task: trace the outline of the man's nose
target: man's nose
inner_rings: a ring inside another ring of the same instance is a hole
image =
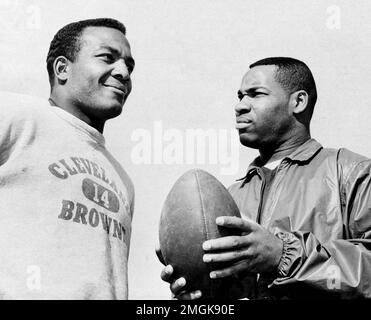
[[[130,74],[127,66],[124,60],[123,59],[119,59],[115,62],[114,67],[114,68],[112,72],[112,75],[120,78],[124,80],[126,80],[130,78]]]
[[[251,111],[251,104],[248,98],[249,97],[244,96],[240,101],[240,102],[236,104],[235,109],[236,114],[240,114],[247,113]]]

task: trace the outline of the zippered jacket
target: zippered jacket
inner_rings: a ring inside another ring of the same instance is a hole
[[[263,299],[280,298],[355,298],[362,297],[371,298],[371,160],[346,149],[333,149],[323,148],[315,139],[310,139],[293,152],[290,156],[285,157],[279,165],[262,210],[262,196],[264,192],[265,180],[261,168],[257,165],[258,158],[249,166],[246,176],[231,186],[229,190],[240,209],[242,217],[253,219],[284,241],[283,253],[276,273],[266,275],[258,275],[256,283],[248,298]]]

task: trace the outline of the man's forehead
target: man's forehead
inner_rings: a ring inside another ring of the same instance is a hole
[[[241,86],[246,86],[251,87],[265,85],[271,85],[275,83],[276,83],[275,78],[277,67],[278,66],[272,65],[263,65],[261,66],[257,66],[252,68],[243,76]]]
[[[107,27],[99,27],[92,26],[85,28],[81,36],[81,40],[85,45],[90,46],[96,48],[102,48],[111,47],[117,50],[128,49],[130,50],[130,45],[125,35],[119,30],[113,28]]]

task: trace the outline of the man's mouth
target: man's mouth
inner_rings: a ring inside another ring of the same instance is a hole
[[[242,117],[239,117],[237,118],[236,119],[236,126],[235,124],[236,129],[242,129],[247,128],[250,124],[251,126],[252,120]]]
[[[124,86],[118,85],[104,84],[103,86],[107,87],[120,94],[125,95],[127,94],[126,88]]]

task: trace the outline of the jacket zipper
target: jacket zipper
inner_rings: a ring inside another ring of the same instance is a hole
[[[262,179],[262,184],[260,194],[260,199],[259,204],[258,211],[256,219],[256,222],[260,224],[262,209],[263,199],[264,191],[266,183],[265,179],[264,174],[263,174],[258,170],[257,169],[258,173]]]
[[[262,184],[260,192],[260,198],[257,216],[256,218],[256,222],[260,224],[261,215],[263,199],[263,196],[266,183],[264,174],[263,174],[257,169],[258,174],[261,178],[262,180]],[[260,278],[260,274],[258,272],[256,275],[254,286],[254,296],[257,297],[259,296],[259,287],[258,283]]]

